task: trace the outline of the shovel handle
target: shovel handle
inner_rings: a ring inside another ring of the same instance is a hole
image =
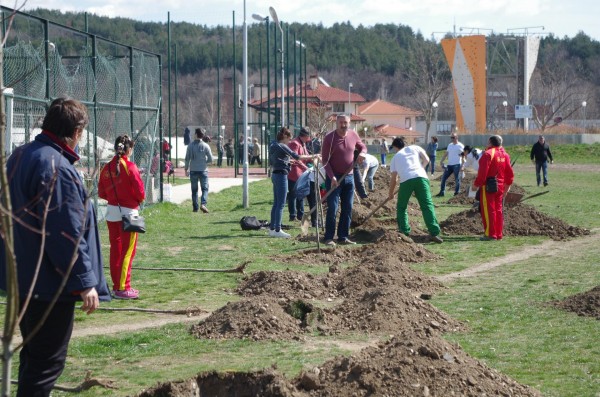
[[[328,197],[339,187],[337,186],[335,187],[331,187],[328,192],[327,192],[323,198],[319,198],[320,201],[321,199],[321,203],[325,202]],[[314,206],[309,212],[304,214],[303,218],[303,222],[316,210],[317,206]],[[340,180],[342,180],[352,171],[354,167],[354,162],[352,166],[352,167],[346,172],[341,176]],[[318,169],[317,172],[319,172]]]
[[[388,197],[375,207],[363,220],[360,224],[361,225],[365,223],[382,207],[389,201],[391,200],[391,197],[388,196]],[[399,192],[399,189],[397,189],[394,193],[393,197],[394,196]]]

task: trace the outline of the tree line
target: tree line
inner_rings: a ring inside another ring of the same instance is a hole
[[[353,25],[349,22],[342,22],[326,27],[321,24],[293,23],[283,25],[289,64],[292,69],[294,51],[301,51],[294,43],[295,39],[307,45],[301,56],[306,56],[309,74],[317,72],[326,78],[331,85],[345,88],[353,81],[353,92],[361,93],[367,100],[380,98],[412,106],[427,113],[429,104],[441,97],[440,117],[453,112],[452,94],[436,88],[434,98],[431,93],[423,94],[422,89],[430,84],[427,80],[433,73],[434,79],[445,81],[447,90],[450,80],[449,73],[424,67],[422,61],[429,60],[433,65],[445,62],[439,45],[408,26],[400,24],[377,24],[373,26]],[[234,63],[238,73],[242,70],[242,27],[237,25],[235,31],[229,26],[211,26],[180,22],[171,22],[171,45],[177,44],[177,65],[181,81],[194,83],[180,88],[179,99],[190,105],[190,123],[203,123],[206,103],[193,105],[188,96],[200,96],[197,90],[201,87],[214,87],[214,72],[218,66],[230,76]],[[537,69],[549,73],[558,68],[577,81],[578,90],[586,97],[590,117],[596,110],[596,98],[600,90],[600,74],[594,72],[600,67],[600,42],[580,31],[576,36],[559,38],[551,34],[541,38]],[[111,18],[88,14],[88,32],[125,44],[163,55],[163,65],[167,64],[167,51],[168,35],[167,22],[142,22],[124,18]],[[266,66],[266,23],[254,23],[248,25],[248,58],[250,79],[259,79],[261,64],[264,77]],[[80,30],[85,30],[85,14],[36,8],[31,14]],[[273,36],[276,27],[271,21],[269,54],[272,72],[279,67],[280,55],[277,51],[281,40],[277,29],[277,41]],[[427,70],[430,75],[420,82],[413,81],[421,70]],[[233,33],[236,39],[236,55],[233,57]],[[171,62],[174,67],[175,61],[172,51]],[[414,96],[417,91],[421,98]]]

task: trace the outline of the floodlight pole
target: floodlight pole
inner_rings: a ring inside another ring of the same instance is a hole
[[[285,72],[284,42],[284,38],[283,29],[276,12],[273,7],[269,7],[269,11],[272,18],[276,25],[279,29],[281,34],[281,92],[281,109],[280,113],[281,115],[281,127],[285,126]]]
[[[243,206],[246,210],[249,206],[248,171],[248,141],[247,143],[248,135],[248,36],[246,16],[246,0],[244,0],[243,7],[244,7],[243,22],[243,135],[243,194]]]

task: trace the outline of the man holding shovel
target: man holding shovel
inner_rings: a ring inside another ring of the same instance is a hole
[[[392,147],[396,152],[390,164],[391,178],[388,200],[393,199],[396,190],[397,176],[400,180],[400,187],[398,191],[397,210],[397,220],[399,231],[408,236],[411,231],[410,225],[408,219],[407,208],[410,197],[414,192],[422,212],[425,223],[430,234],[430,240],[436,243],[442,243],[443,241],[440,236],[440,227],[437,220],[431,195],[429,181],[424,167],[429,163],[429,159],[424,150],[420,147],[415,145],[405,146],[405,141],[401,138],[395,138],[392,143]]]
[[[364,160],[364,155],[368,150],[354,130],[349,129],[350,117],[342,114],[337,116],[336,123],[336,129],[328,133],[323,140],[322,151],[322,157],[326,175],[326,189],[333,192],[327,197],[327,207],[325,234],[325,245],[335,246],[334,237],[336,230],[336,218],[338,206],[341,200],[341,210],[337,234],[339,244],[356,244],[349,239],[349,232],[353,205],[354,191],[353,164],[356,160],[360,165]],[[355,161],[354,154],[355,149],[360,153]]]

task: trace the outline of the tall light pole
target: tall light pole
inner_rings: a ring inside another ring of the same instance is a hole
[[[502,104],[504,108],[504,129],[507,130],[507,109],[508,103],[505,99],[502,103]]]
[[[284,127],[285,125],[285,83],[284,85],[285,77],[285,72],[284,65],[285,67],[284,58],[284,36],[282,27],[275,10],[273,7],[269,7],[269,11],[272,18],[274,22],[280,30],[281,36],[281,89],[281,126]]]
[[[247,142],[248,134],[248,37],[246,15],[246,0],[244,0],[243,9],[244,7],[243,14],[243,158],[244,156],[243,165],[243,206],[246,210],[249,206],[248,173],[248,146]]]
[[[587,103],[586,101],[582,101],[581,105],[583,109],[583,130],[585,134],[587,128],[586,117],[586,111]]]
[[[438,114],[438,104],[435,100],[432,104],[432,106],[434,113],[434,124],[435,128],[434,131],[437,135]],[[426,137],[426,141],[425,143],[426,145],[429,141],[429,130],[428,133]]]
[[[353,84],[354,83],[350,82],[348,88],[349,86],[348,90],[349,96],[348,94],[348,99],[349,111],[350,115],[352,115],[351,104],[351,89],[353,88]]]
[[[264,21],[266,24],[266,55],[267,77],[267,125],[270,131],[270,120],[271,116],[270,111],[270,61],[269,57],[270,50],[269,39],[270,35],[269,28],[269,16],[264,16],[260,14],[254,13],[252,16],[254,20],[260,21]],[[262,69],[261,71],[261,77],[262,75]]]
[[[300,70],[300,80],[299,78],[300,84],[300,111],[299,124],[302,125],[303,123],[303,88],[307,81],[303,81],[302,66],[302,50],[306,48],[304,43],[296,39],[295,44],[295,45],[300,48],[299,60]],[[306,57],[306,52],[305,55]]]

